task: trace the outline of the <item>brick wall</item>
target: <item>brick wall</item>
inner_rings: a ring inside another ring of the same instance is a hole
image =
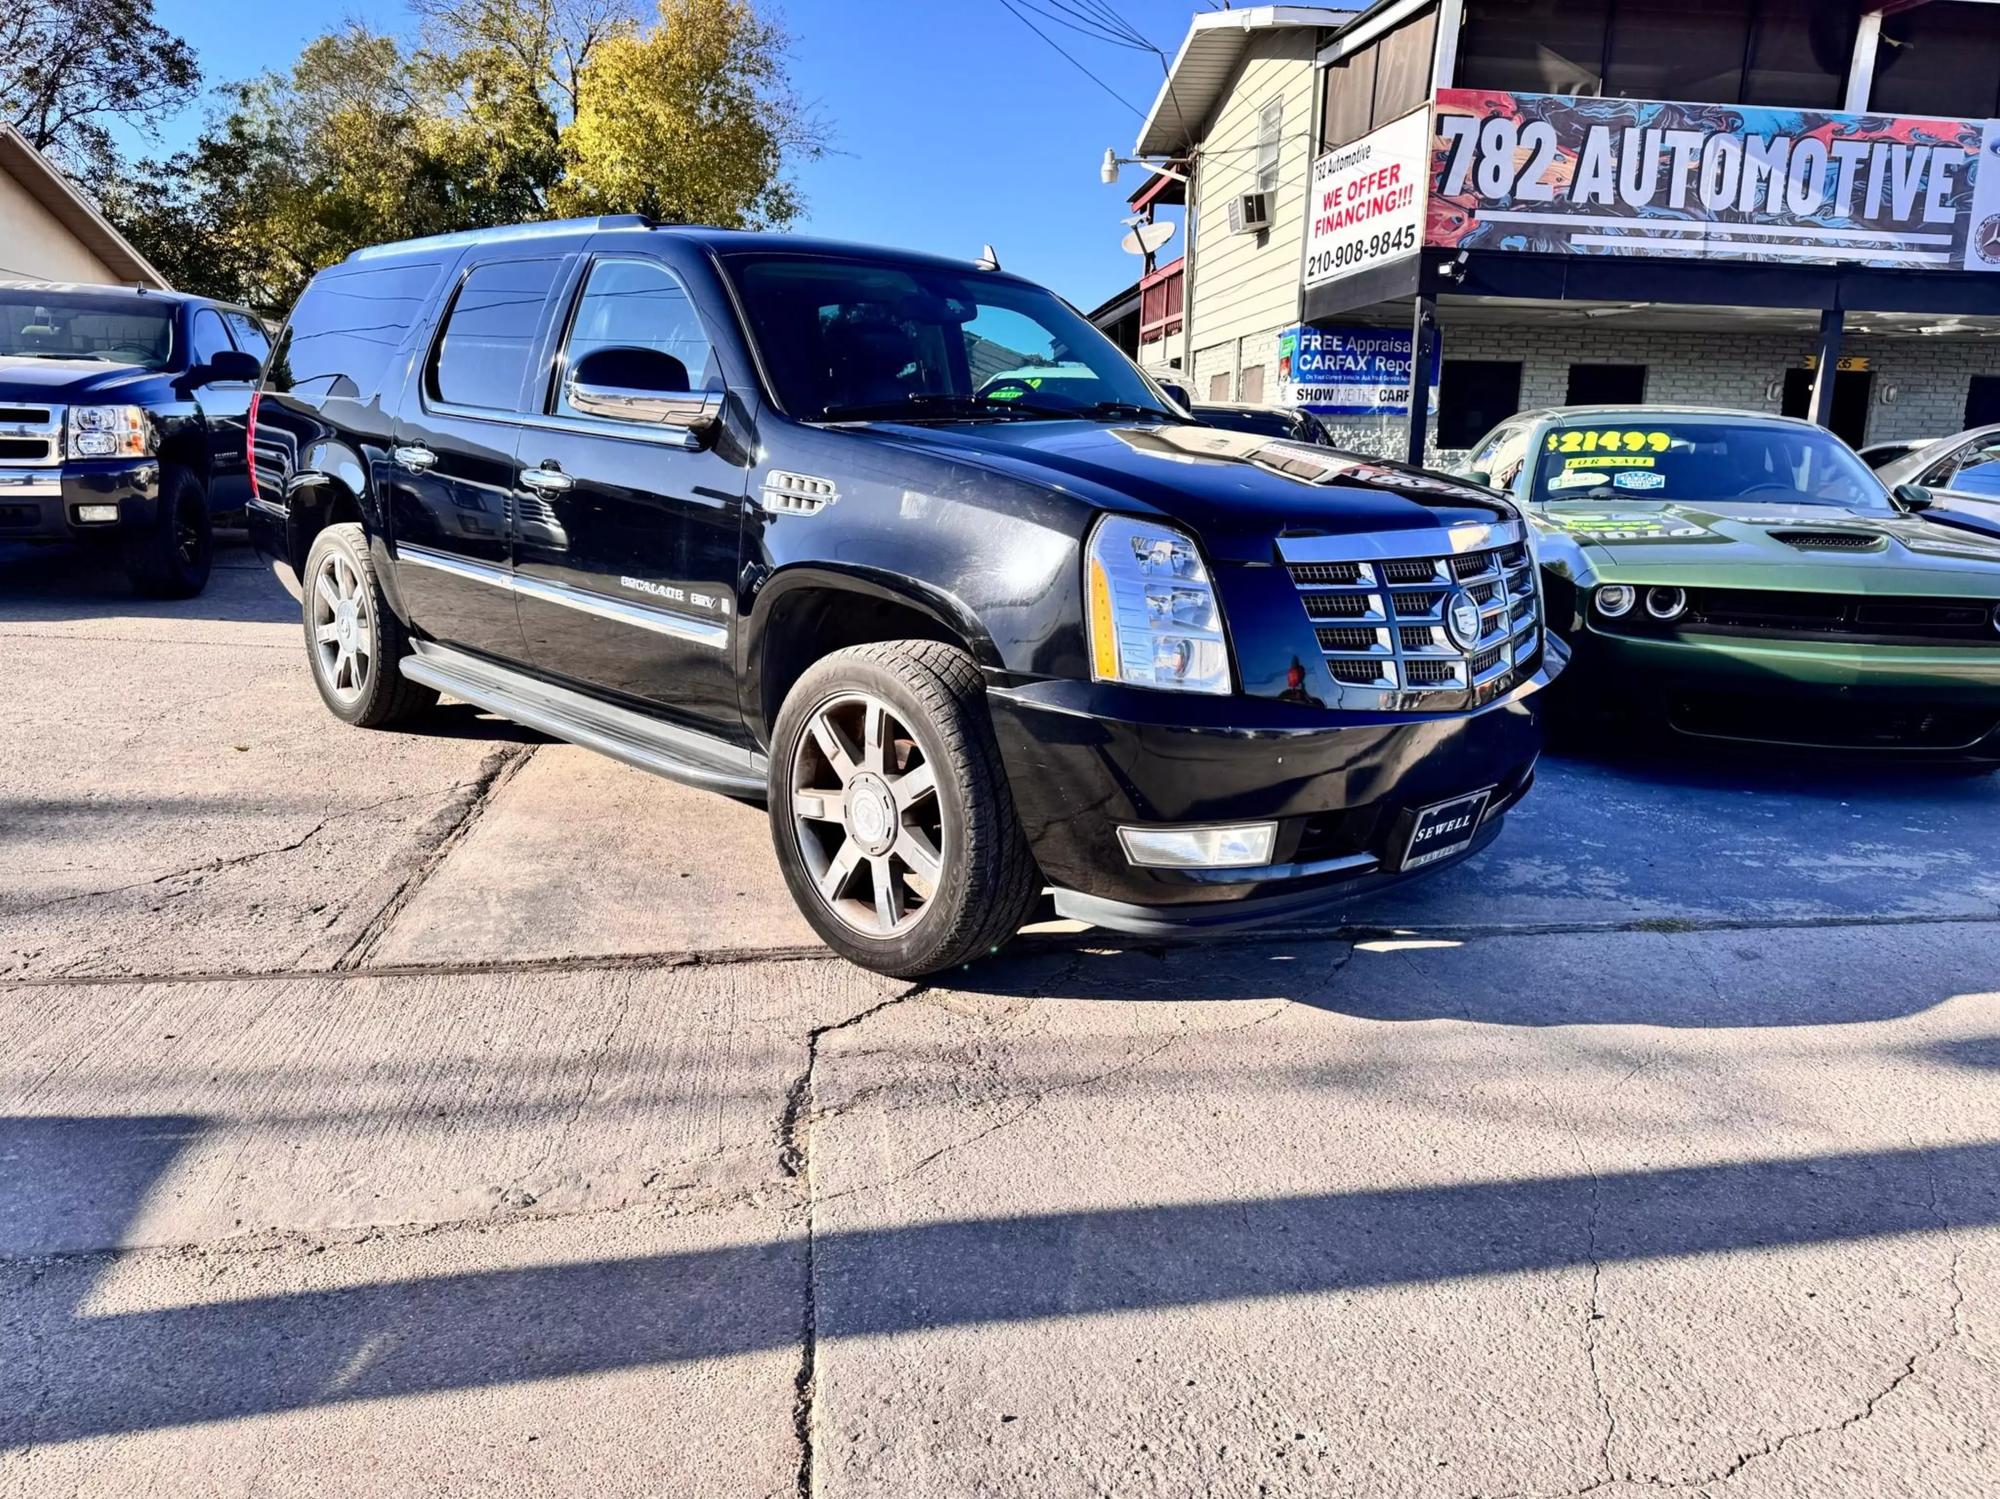
[[[1781,409],[1784,372],[1802,366],[1817,344],[1812,335],[1732,334],[1720,331],[1656,331],[1616,328],[1616,319],[1602,319],[1602,328],[1569,321],[1507,325],[1444,326],[1443,349],[1446,359],[1519,360],[1522,364],[1521,406],[1558,405],[1566,399],[1570,365],[1594,363],[1647,365],[1647,401],[1715,405],[1775,413]],[[1867,358],[1874,376],[1865,440],[1946,435],[1962,428],[1968,384],[1973,375],[2000,375],[2000,341],[1938,337],[1886,337],[1849,334],[1842,353]],[[1367,452],[1401,456],[1403,440],[1401,423],[1358,422],[1337,432],[1337,439]]]

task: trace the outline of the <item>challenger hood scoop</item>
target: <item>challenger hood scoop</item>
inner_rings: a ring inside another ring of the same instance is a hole
[[[1856,552],[1883,550],[1887,544],[1887,537],[1882,533],[1851,529],[1846,530],[1799,528],[1772,529],[1769,534],[1776,540],[1802,551]]]

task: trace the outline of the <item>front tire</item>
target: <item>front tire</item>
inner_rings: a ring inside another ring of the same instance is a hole
[[[351,522],[328,526],[319,533],[308,554],[303,581],[302,613],[307,651],[314,681],[327,708],[345,723],[368,728],[387,726],[435,706],[437,693],[402,676],[399,663],[410,651],[408,635],[383,596],[363,527]]]
[[[160,491],[152,523],[125,538],[125,564],[128,578],[136,593],[153,598],[182,599],[199,595],[205,587],[212,568],[213,536],[206,494],[199,480],[188,469],[166,464],[161,471]]]
[[[891,641],[844,649],[819,661],[795,684],[778,715],[770,764],[769,807],[778,860],[799,908],[827,946],[861,967],[896,977],[916,978],[954,967],[1003,946],[1033,911],[1043,882],[1022,831],[985,708],[979,670],[964,650],[934,641]]]

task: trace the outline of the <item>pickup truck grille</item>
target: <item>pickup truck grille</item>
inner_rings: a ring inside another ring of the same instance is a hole
[[[1465,550],[1446,550],[1462,532],[1280,538],[1279,549],[1344,706],[1365,705],[1396,710],[1442,711],[1479,706],[1508,690],[1541,655],[1541,623],[1536,568],[1520,525],[1483,527]],[[1480,638],[1462,646],[1449,627],[1449,613],[1461,590],[1479,608]]]
[[[0,405],[0,466],[52,467],[60,464],[62,455],[62,436],[65,413],[64,407]]]

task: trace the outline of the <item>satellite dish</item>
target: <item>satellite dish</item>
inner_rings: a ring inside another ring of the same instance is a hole
[[[1149,255],[1156,251],[1172,237],[1176,226],[1169,220],[1137,225],[1121,239],[1121,246],[1126,252],[1137,255]]]

